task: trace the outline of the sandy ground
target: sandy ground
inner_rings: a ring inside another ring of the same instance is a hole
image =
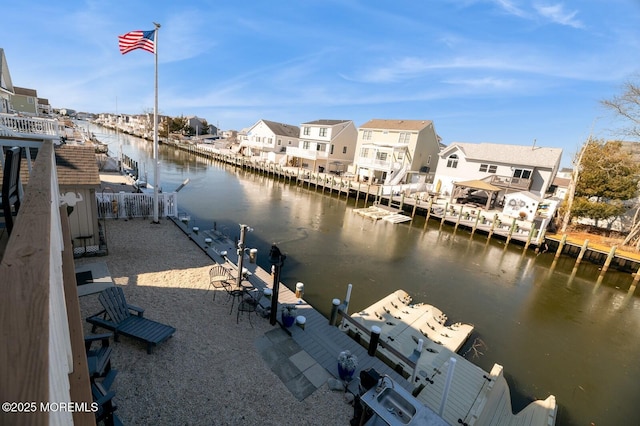
[[[114,386],[119,417],[125,424],[194,425],[348,425],[354,409],[345,402],[343,393],[329,390],[326,384],[303,401],[299,402],[269,368],[255,348],[254,342],[272,328],[267,320],[254,315],[252,328],[245,316],[237,325],[235,310],[230,316],[225,293],[218,293],[215,302],[209,289],[208,271],[213,262],[170,221],[162,220],[160,224],[151,224],[149,220],[136,219],[129,221],[111,221],[107,222],[108,256],[77,259],[76,265],[100,261],[106,262],[114,282],[123,288],[129,303],[145,308],[145,317],[175,326],[177,330],[173,337],[159,346],[149,356],[142,343],[123,337],[113,345],[112,367],[119,371]],[[101,311],[96,294],[80,298],[83,318]],[[90,333],[90,326],[85,323],[85,333]]]

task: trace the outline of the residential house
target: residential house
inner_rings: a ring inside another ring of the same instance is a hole
[[[287,147],[286,151],[289,165],[309,169],[313,171],[342,173],[353,162],[357,141],[357,130],[352,120],[333,120],[321,119],[300,124],[299,143],[297,147]]]
[[[11,98],[14,94],[14,87],[12,84],[11,78],[8,66],[4,52],[4,49],[0,48],[0,113],[8,113],[13,112],[10,106],[11,102]]]
[[[48,99],[42,98],[37,98],[37,103],[38,115],[51,115],[52,111],[52,107],[49,103]]]
[[[359,127],[358,132],[356,154],[354,161],[354,172],[359,180],[374,181],[391,185],[405,183],[408,172],[427,173],[433,172],[438,162],[438,154],[440,150],[440,142],[432,121],[428,120],[411,120],[373,119]]]
[[[276,154],[284,154],[288,147],[297,147],[299,142],[298,138],[300,131],[299,127],[294,125],[275,122],[267,120],[261,119],[248,129],[240,146],[243,153],[249,156],[260,157],[272,161],[276,161]]]
[[[487,191],[487,184],[498,202],[507,194],[520,191],[528,191],[537,196],[544,197],[553,181],[559,168],[563,149],[532,146],[525,146],[488,143],[467,143],[455,142],[440,152],[434,180],[436,191],[446,195],[459,196],[464,194],[455,193],[457,188],[472,192],[476,189]]]
[[[33,89],[25,88],[14,86],[14,94],[11,98],[11,105],[14,110],[19,113],[35,116],[38,114],[37,99],[37,91]]]

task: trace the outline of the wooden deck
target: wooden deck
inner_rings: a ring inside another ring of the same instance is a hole
[[[368,355],[368,351],[338,327],[330,325],[329,320],[302,299],[297,298],[294,291],[279,283],[279,304],[296,304],[298,308],[297,314],[306,318],[304,329],[296,325],[285,329],[298,344],[319,364],[335,377],[339,377],[337,367],[337,358],[340,352],[348,350],[359,358],[359,371],[373,368],[381,375],[386,374],[410,393],[422,386],[416,398],[435,413],[439,413],[444,393],[447,376],[452,358],[456,360],[448,397],[441,417],[450,424],[519,426],[524,425],[538,426],[555,424],[555,399],[552,395],[544,401],[535,401],[517,415],[511,414],[511,405],[508,387],[502,376],[502,366],[496,365],[491,373],[487,373],[462,357],[425,337],[415,383],[411,382],[379,358]],[[236,244],[218,232],[210,231],[193,232],[185,223],[175,218],[171,218],[215,263],[226,263],[232,268],[237,262],[237,254],[228,248]],[[249,279],[252,285],[259,288],[271,287],[273,280],[272,274],[254,264],[245,261],[244,266],[251,273]],[[415,355],[408,357],[396,351],[382,339],[380,343],[384,350],[393,352],[404,361],[404,366],[413,369],[417,359]],[[220,254],[223,250],[227,251],[226,260]],[[347,317],[353,326],[357,323]],[[205,237],[211,241],[205,243]]]

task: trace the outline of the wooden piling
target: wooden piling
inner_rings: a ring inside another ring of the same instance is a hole
[[[578,255],[576,260],[575,265],[576,266],[580,264],[585,253],[588,247],[589,243],[589,239],[585,239],[585,240]]]
[[[497,212],[494,216],[490,229],[488,235],[487,240],[490,240],[494,232],[496,223],[498,219],[498,215]]]
[[[517,225],[516,224],[516,218],[513,218],[512,224],[511,225],[509,229],[506,241],[505,247],[509,245],[511,239],[514,231],[515,231]]]
[[[535,228],[535,223],[532,223],[532,225],[528,235],[526,243],[525,243],[523,251],[526,251],[528,248],[530,244],[532,239],[535,232],[536,226]]]
[[[454,227],[454,231],[457,231],[457,229],[459,225],[463,212],[463,210],[462,206],[460,206],[460,210],[457,218],[456,223]]]
[[[448,202],[446,202],[445,205],[442,217],[441,218],[441,227],[444,223],[446,218],[446,214],[448,207]]]
[[[612,246],[609,252],[601,271],[601,275],[604,275],[607,271],[610,265],[610,264],[614,257],[617,249],[617,246]]]
[[[567,235],[565,234],[564,233],[560,241],[555,255],[555,259],[557,259],[561,256],[564,246],[566,243]]]
[[[478,211],[476,215],[476,219],[472,228],[471,236],[472,238],[477,228],[481,214],[481,211]]]
[[[425,222],[424,227],[425,231],[431,214],[432,208],[433,203],[434,199],[433,197],[430,197],[429,205],[428,205]]]

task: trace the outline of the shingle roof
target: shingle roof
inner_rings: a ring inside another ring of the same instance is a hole
[[[29,96],[36,97],[37,97],[37,90],[25,88],[14,86],[14,91],[15,95]]]
[[[318,120],[302,123],[304,125],[324,125],[333,126],[342,123],[350,121],[351,120],[337,120],[322,119]]]
[[[406,130],[419,131],[432,124],[432,120],[410,120],[388,119],[373,119],[360,126],[360,128],[377,129],[385,130],[383,129],[396,130]]]
[[[299,127],[292,125],[265,120],[262,120],[270,129],[275,135],[288,137],[292,137],[297,138],[300,133]]]
[[[468,160],[495,162],[510,164],[516,164],[540,167],[546,167],[551,168],[559,162],[562,152],[562,148],[554,148],[488,143],[469,143],[455,142],[440,153],[445,155],[456,147],[460,149]]]
[[[63,145],[55,149],[55,153],[59,185],[91,185],[100,186],[100,181],[99,172],[94,148],[89,146]]]

